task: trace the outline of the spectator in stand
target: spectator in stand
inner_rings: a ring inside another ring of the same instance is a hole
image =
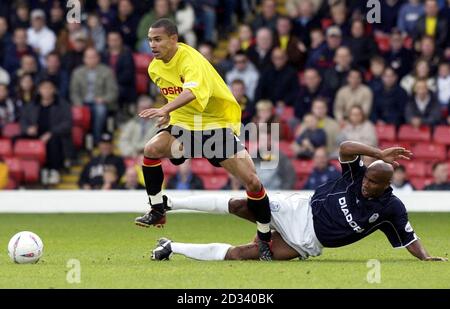
[[[139,181],[138,177],[138,173],[135,167],[131,166],[126,169],[124,177],[124,182],[117,187],[122,190],[141,190],[146,188],[140,184]]]
[[[249,25],[245,24],[241,24],[239,27],[238,34],[238,38],[240,42],[240,49],[244,51],[247,51],[251,45],[252,46],[254,43],[253,31],[252,29]]]
[[[239,104],[242,112],[241,118],[241,122],[245,125],[245,124],[249,123],[255,114],[255,107],[254,102],[249,99],[246,95],[246,87],[244,82],[239,79],[235,79],[231,84],[231,91],[233,95]]]
[[[424,188],[425,191],[450,190],[449,173],[448,167],[448,163],[444,162],[438,162],[434,164],[433,165],[432,169],[433,173],[433,183],[429,185]]]
[[[406,114],[406,122],[417,128],[423,125],[432,126],[438,125],[441,121],[441,109],[434,95],[430,91],[425,80],[418,80],[414,88],[414,95],[410,99],[406,107],[405,116]]]
[[[334,115],[337,121],[341,123],[346,119],[352,106],[356,105],[360,106],[364,112],[365,118],[368,117],[372,109],[373,95],[369,87],[362,83],[363,80],[361,71],[357,69],[352,69],[349,73],[347,79],[348,85],[342,87],[337,93],[334,105]]]
[[[337,141],[337,137],[340,131],[339,124],[332,118],[328,114],[328,107],[327,98],[319,97],[313,100],[311,111],[313,115],[317,118],[318,122],[318,128],[325,130],[327,140],[326,145],[326,149],[328,153],[335,157],[337,153],[338,147]]]
[[[438,64],[439,64],[441,58],[438,51],[436,50],[436,46],[434,38],[429,36],[425,36],[423,37],[422,37],[419,43],[418,51],[419,53],[417,57],[426,61],[430,67],[430,75],[435,76],[437,73]]]
[[[55,33],[46,26],[46,19],[45,12],[40,9],[36,9],[31,12],[31,27],[27,31],[27,40],[29,45],[33,48],[35,53],[39,56],[39,60],[41,65],[46,66],[46,57],[49,53],[55,49],[56,39]]]
[[[381,56],[376,55],[370,59],[370,67],[369,72],[370,76],[368,79],[367,83],[370,88],[372,91],[372,93],[377,94],[382,91],[383,87],[382,75],[386,67],[386,64],[384,60]]]
[[[287,156],[277,149],[276,144],[278,143],[273,144],[271,133],[263,129],[258,131],[258,149],[257,156],[254,160],[256,171],[264,187],[269,190],[290,190],[294,189],[296,178],[295,172],[291,162]],[[271,168],[267,167],[271,166]]]
[[[315,16],[315,10],[312,1],[308,0],[303,0],[298,3],[296,9],[292,11],[293,16],[293,33],[305,46],[309,48],[311,46],[311,42],[309,34],[313,28],[314,29],[321,28],[320,20]]]
[[[93,44],[93,45],[100,54],[104,51],[106,44],[106,32],[102,24],[98,15],[92,13],[90,14],[89,14],[87,19],[88,33],[88,37]]]
[[[24,107],[31,103],[34,98],[36,92],[35,85],[33,78],[30,74],[25,74],[19,78],[16,91],[15,100],[16,105],[18,109],[18,118],[20,119],[22,111]]]
[[[124,44],[130,48],[130,49],[134,49],[137,42],[137,33],[139,18],[135,12],[133,4],[131,0],[118,0],[118,7],[117,14],[116,18],[111,25],[112,26],[111,30],[119,31],[124,39]],[[147,36],[148,29],[147,27],[145,36]]]
[[[318,46],[309,53],[306,64],[306,67],[314,67],[320,70],[325,70],[333,67],[336,61],[335,55],[342,43],[342,32],[340,28],[336,26],[332,26],[327,29],[326,34],[326,43]],[[347,47],[345,47],[348,51],[351,63],[351,54]]]
[[[114,155],[113,150],[113,141],[112,136],[108,133],[103,133],[101,137],[99,144],[99,155],[91,159],[84,167],[81,174],[79,179],[78,184],[80,188],[85,190],[100,189],[103,185],[103,176],[105,169],[105,167],[111,165],[115,167],[117,171],[118,179],[121,178],[125,171],[125,165],[123,160],[121,157]]]
[[[153,9],[146,14],[142,16],[139,22],[137,30],[137,40],[136,50],[139,50],[141,52],[151,52],[148,42],[148,32],[151,25],[159,19],[163,18],[167,18],[173,21],[175,19],[172,10],[171,12],[170,1],[168,0],[155,0]]]
[[[212,43],[208,42],[201,42],[197,48],[197,49],[206,59],[207,60],[216,68],[214,62],[214,46]]]
[[[304,72],[303,78],[303,82],[298,91],[293,102],[294,107],[295,115],[298,119],[303,119],[304,115],[310,112],[311,110],[312,103],[314,99],[320,97],[324,98],[331,99],[331,96],[328,90],[327,90],[320,74],[315,68],[307,68]]]
[[[351,53],[353,57],[353,63],[358,67],[367,69],[369,66],[369,61],[377,52],[377,47],[375,43],[373,38],[365,35],[365,23],[361,20],[353,20],[351,27],[351,34],[348,38],[344,40],[344,44],[350,48]]]
[[[401,79],[410,72],[413,66],[414,58],[412,51],[404,47],[404,39],[401,32],[397,29],[393,29],[390,36],[390,50],[383,55],[386,61],[386,64],[394,69],[399,77]]]
[[[226,81],[229,87],[234,80],[238,79],[242,80],[245,84],[247,97],[251,100],[254,100],[257,86],[259,78],[259,73],[253,64],[249,60],[246,54],[242,51],[238,51],[234,57],[234,64],[233,69],[226,74]]]
[[[167,189],[184,190],[204,190],[204,185],[202,179],[193,173],[191,169],[191,161],[192,160],[188,159],[178,166],[178,170],[177,174],[172,177],[169,181],[167,185]]]
[[[58,91],[59,96],[67,100],[69,96],[69,76],[66,70],[61,67],[61,60],[59,54],[55,52],[52,52],[47,55],[46,59],[47,67],[42,70],[37,76],[37,84],[42,80],[47,79],[51,79],[56,86]]]
[[[413,38],[416,42],[426,35],[435,38],[435,41],[438,48],[443,49],[447,46],[448,42],[447,43],[448,29],[449,26],[445,17],[439,15],[439,6],[436,0],[425,0],[424,9],[425,14],[420,17],[417,22]]]
[[[228,50],[226,57],[217,64],[216,69],[217,69],[219,74],[225,79],[226,74],[233,69],[233,61],[234,57],[236,54],[240,49],[240,42],[238,38],[234,37],[229,39],[227,47],[227,52]]]
[[[444,62],[439,65],[437,83],[437,95],[439,103],[441,107],[441,109],[445,110],[450,103],[450,63],[446,62]]]
[[[419,19],[424,13],[424,7],[420,0],[408,0],[408,2],[403,4],[400,8],[397,20],[397,28],[401,31],[403,36],[414,37],[416,24]]]
[[[17,108],[15,103],[9,96],[8,88],[7,85],[3,84],[0,83],[0,132],[1,134],[1,130],[6,124],[15,122],[17,119],[18,113]]]
[[[97,0],[97,5],[98,7],[96,11],[105,30],[109,31],[112,27],[113,22],[116,18],[116,12],[112,6],[111,0]]]
[[[21,129],[23,137],[40,139],[46,146],[46,158],[45,169],[48,169],[48,173],[49,177],[43,177],[43,184],[49,184],[53,185],[59,183],[59,172],[73,156],[71,133],[72,123],[72,117],[70,105],[57,95],[56,85],[49,78],[40,82],[38,88],[38,94],[34,102],[28,104],[23,108],[20,120]]]
[[[199,26],[203,28],[203,35],[200,41],[216,42],[217,33],[216,28],[216,18],[217,20],[216,10],[219,4],[217,0],[198,0],[191,2],[194,6],[196,17],[198,21]]]
[[[310,159],[313,157],[314,151],[318,148],[326,146],[327,141],[326,138],[326,134],[324,130],[318,127],[318,121],[316,117],[311,114],[307,114],[304,118],[303,125],[301,128],[300,134],[296,138],[292,145],[293,150],[295,155],[299,158],[306,159]]]
[[[87,35],[83,31],[79,31],[74,34],[73,39],[73,48],[64,54],[62,58],[62,66],[67,72],[70,76],[75,69],[82,65],[83,65],[83,61],[84,53],[88,45],[88,40]]]
[[[330,164],[328,157],[328,153],[324,147],[316,149],[314,153],[313,159],[314,167],[308,179],[303,188],[305,190],[316,190],[320,186],[328,182],[333,181],[340,177],[341,173],[338,171],[334,165]]]
[[[57,37],[64,28],[66,20],[65,17],[65,12],[63,8],[62,7],[60,2],[53,2],[53,4],[50,10],[49,16],[48,27],[55,33],[56,37]]]
[[[70,95],[72,104],[77,106],[86,105],[91,109],[94,143],[98,143],[102,133],[106,124],[106,119],[108,110],[115,110],[118,94],[118,86],[113,71],[107,66],[100,63],[100,58],[95,48],[91,47],[85,50],[84,61],[84,65],[76,69],[72,74],[70,86]]]
[[[392,177],[391,185],[394,194],[403,193],[410,193],[414,191],[415,190],[414,188],[408,180],[407,177],[406,171],[404,166],[400,165],[394,168],[393,176]]]
[[[436,81],[434,77],[430,75],[430,67],[427,61],[423,59],[418,59],[414,66],[414,72],[407,75],[399,82],[401,86],[410,96],[412,93],[417,80],[426,80],[428,88],[433,92],[437,91],[436,90]]]
[[[272,66],[268,69],[262,72],[256,91],[255,100],[258,101],[262,99],[267,99],[275,103],[276,107],[281,106],[292,105],[295,97],[296,91],[299,85],[297,71],[288,64],[288,57],[285,51],[278,47],[277,47],[272,50],[271,60]]]
[[[287,53],[288,59],[289,64],[298,70],[303,68],[304,63],[306,59],[306,54],[307,50],[305,46],[297,37],[292,34],[292,24],[290,19],[286,16],[280,16],[277,21],[276,30],[276,35],[275,44]]]
[[[5,50],[3,66],[8,72],[12,77],[15,73],[20,67],[21,60],[24,55],[30,55],[35,56],[34,52],[31,46],[27,45],[27,33],[26,29],[22,28],[18,28],[14,30],[13,40],[13,44],[7,46]]]
[[[378,91],[374,91],[374,102],[371,115],[371,119],[374,123],[385,124],[393,124],[398,127],[405,122],[405,108],[408,100],[408,96],[404,89],[397,84],[398,78],[395,70],[388,66],[384,71],[382,77],[382,88]]]
[[[274,110],[274,107],[271,101],[267,100],[261,100],[256,103],[256,114],[251,121],[257,126],[261,124],[270,128],[272,124],[277,124],[279,127],[279,139],[282,140],[287,139],[290,135],[290,131],[288,126],[283,121],[279,119]]]
[[[330,91],[330,95],[333,100],[339,88],[343,87],[347,82],[347,78],[350,71],[353,59],[350,51],[348,47],[342,46],[337,49],[334,57],[334,61],[335,65],[324,72],[322,76],[324,76],[325,88]]]
[[[195,12],[192,5],[186,0],[170,0],[171,8],[172,11],[175,16],[175,20],[177,25],[179,35],[183,41],[184,41],[189,45],[194,47],[197,46],[197,39],[196,35],[194,31],[195,19]]]
[[[351,31],[350,32],[351,27],[349,21],[347,7],[344,1],[336,1],[334,4],[330,5],[330,13],[332,21],[332,25],[339,28],[342,32],[342,36],[344,37],[348,37],[349,36]]]
[[[380,2],[381,6],[381,10],[382,22],[373,24],[374,30],[376,32],[381,32],[383,35],[391,32],[393,28],[397,25],[397,18],[401,7],[403,3],[403,0],[386,0]]]
[[[117,169],[112,165],[108,165],[104,167],[103,178],[103,183],[101,187],[101,190],[111,190],[118,189],[120,188],[119,183],[119,179],[117,173]]]
[[[11,17],[11,28],[13,29],[22,28],[27,29],[30,25],[30,15],[29,6],[25,1],[21,1],[17,3],[17,5],[15,11]]]
[[[157,133],[159,129],[156,125],[156,120],[154,119],[142,118],[138,116],[140,112],[153,106],[153,100],[147,96],[142,96],[138,99],[136,116],[124,124],[121,130],[119,141],[119,149],[122,156],[127,157],[137,157],[143,150],[146,143]]]
[[[276,9],[277,4],[275,0],[263,0],[261,7],[261,12],[257,14],[252,24],[252,28],[255,32],[262,28],[268,28],[275,32],[278,15]]]
[[[7,47],[12,44],[11,34],[8,30],[8,22],[6,17],[0,15],[0,66],[3,65],[4,61],[4,56],[6,51],[6,47]]]
[[[256,33],[256,41],[255,45],[250,46],[247,52],[248,57],[251,62],[255,65],[259,72],[262,72],[270,67],[271,63],[271,54],[274,43],[272,30],[268,28],[259,28]]]
[[[128,107],[131,103],[136,101],[137,96],[135,84],[135,65],[132,52],[127,46],[124,46],[122,37],[120,32],[113,31],[108,33],[107,40],[107,44],[108,48],[103,55],[103,62],[109,66],[114,71],[119,89],[118,100],[119,105],[121,108]]]
[[[366,144],[372,146],[377,147],[378,142],[376,131],[374,125],[367,119],[361,106],[357,105],[350,108],[348,120],[337,138],[337,145],[347,140],[355,141]]]
[[[286,10],[291,18],[295,18],[297,16],[298,12],[298,5],[302,2],[306,2],[304,1],[311,2],[313,5],[313,11],[314,15],[318,14],[320,12],[318,12],[321,8],[323,6],[327,3],[323,0],[285,0],[286,4],[285,6]]]

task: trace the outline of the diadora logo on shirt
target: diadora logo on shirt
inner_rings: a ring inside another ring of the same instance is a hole
[[[163,95],[167,95],[180,94],[183,90],[183,88],[181,87],[167,87],[165,88],[161,88],[161,92]]]
[[[368,219],[369,223],[373,223],[374,222],[379,218],[379,214],[378,213],[374,213],[369,219],[369,221]]]
[[[364,229],[359,226],[353,219],[353,217],[351,213],[349,212],[347,203],[345,197],[343,197],[338,200],[341,210],[343,213],[348,223],[352,228],[355,232],[360,233],[364,231]]]

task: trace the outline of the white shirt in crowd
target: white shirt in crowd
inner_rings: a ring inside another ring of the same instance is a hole
[[[41,65],[45,66],[45,58],[49,53],[55,49],[56,37],[53,31],[45,26],[38,31],[31,27],[27,30],[27,34],[28,44],[34,49],[39,49],[39,58]]]

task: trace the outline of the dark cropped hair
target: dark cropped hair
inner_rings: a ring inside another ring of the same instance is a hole
[[[152,27],[150,28],[164,28],[165,32],[170,36],[175,34],[178,35],[178,30],[176,24],[174,23],[170,20],[166,18],[163,18],[158,20],[150,26]]]

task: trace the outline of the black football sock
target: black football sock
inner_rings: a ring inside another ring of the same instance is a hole
[[[164,210],[162,195],[162,186],[164,178],[163,171],[161,165],[161,160],[157,159],[151,159],[144,156],[142,167],[146,190],[149,197],[150,203],[152,208],[162,213]]]
[[[270,222],[271,218],[269,199],[263,186],[259,192],[251,192],[247,191],[247,204],[249,209],[254,215],[256,220],[257,226],[257,234],[259,239],[268,242],[271,240]]]

